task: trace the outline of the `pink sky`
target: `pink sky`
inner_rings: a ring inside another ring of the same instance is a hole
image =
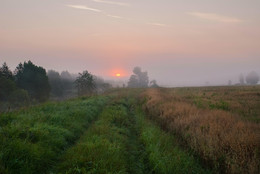
[[[88,70],[95,74],[109,78],[114,78],[112,75],[118,72],[124,74],[126,80],[131,73],[132,68],[137,65],[148,71],[151,79],[155,79],[162,84],[175,86],[184,85],[198,85],[203,84],[207,81],[213,84],[225,84],[230,78],[235,84],[240,73],[246,74],[253,70],[260,74],[260,0],[217,0],[213,1],[205,0],[88,0],[25,0],[21,1],[13,0],[0,0],[0,63],[6,62],[13,70],[19,62],[29,60],[48,69],[54,69],[58,71],[67,70],[74,73]]]

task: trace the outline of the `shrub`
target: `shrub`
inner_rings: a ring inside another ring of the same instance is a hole
[[[9,102],[10,102],[15,106],[24,106],[29,104],[30,99],[27,91],[26,91],[22,89],[18,89],[14,91],[14,93],[13,91],[9,97]]]

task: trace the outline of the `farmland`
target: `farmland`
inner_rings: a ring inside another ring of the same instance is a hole
[[[260,86],[247,86],[243,87],[218,87],[184,88],[113,89],[101,95],[74,99],[61,102],[51,102],[0,114],[0,173],[6,174],[21,173],[120,173],[233,173],[259,173],[260,131],[259,121],[260,117]]]

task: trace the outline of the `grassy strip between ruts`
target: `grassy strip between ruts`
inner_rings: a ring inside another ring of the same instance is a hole
[[[127,108],[122,105],[118,103],[116,104],[107,106],[104,110],[99,119],[82,137],[78,143],[64,154],[62,161],[57,167],[57,173],[66,173],[68,174],[75,173],[127,173],[128,168],[127,159],[127,150],[126,145],[129,134],[129,130],[127,128],[130,123],[127,116]]]
[[[179,174],[184,173],[213,173],[209,170],[205,169],[199,164],[198,160],[189,153],[183,150],[179,147],[177,142],[175,138],[171,134],[167,133],[162,130],[156,125],[151,121],[146,118],[140,109],[138,109],[137,114],[137,122],[140,129],[140,141],[144,144],[145,150],[145,154],[150,170],[148,173],[172,174],[177,173]]]
[[[40,106],[30,108],[10,113],[0,114],[0,173],[16,173],[14,174],[23,173],[29,174],[32,173],[45,173],[51,169],[55,164],[60,155],[70,146],[75,142],[88,127],[90,123],[96,119],[102,108],[107,102],[107,97],[99,97],[95,97],[88,99],[80,99],[57,103],[47,103]]]

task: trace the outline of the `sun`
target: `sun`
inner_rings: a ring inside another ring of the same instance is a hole
[[[120,77],[121,75],[122,74],[118,73],[117,72],[116,77]]]

